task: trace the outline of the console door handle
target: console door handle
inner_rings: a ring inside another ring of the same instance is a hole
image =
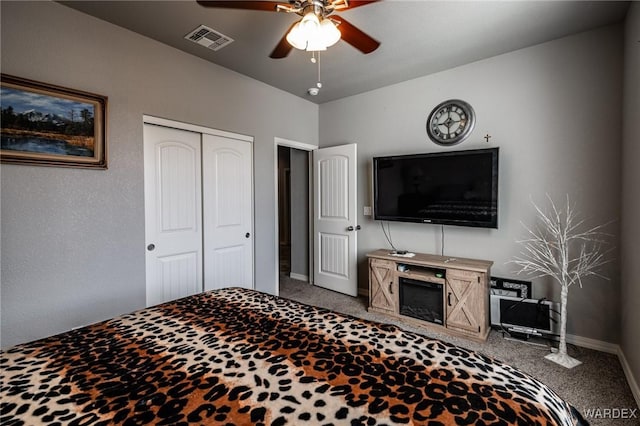
[[[393,294],[393,286],[392,288],[393,282],[390,282],[389,285],[389,290],[390,294]]]
[[[451,293],[449,292],[447,296],[448,306],[451,306]]]

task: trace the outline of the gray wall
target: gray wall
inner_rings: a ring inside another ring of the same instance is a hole
[[[372,156],[500,146],[499,228],[495,230],[445,226],[445,255],[494,260],[493,274],[499,276],[514,277],[515,265],[506,263],[520,250],[516,240],[524,237],[522,222],[532,224],[536,216],[529,198],[544,206],[546,193],[562,203],[567,192],[584,215],[596,224],[620,219],[620,142],[621,138],[623,39],[621,26],[612,26],[575,35],[326,104],[320,106],[320,147],[352,142],[358,143],[358,196],[359,222],[363,228],[358,234],[360,289],[367,286],[365,253],[380,248],[389,248],[378,222],[362,215],[362,208],[371,204],[371,160]],[[583,288],[572,288],[570,293],[568,323],[568,333],[607,342],[620,342],[620,284],[618,255],[614,253],[605,273],[612,280],[588,279]],[[475,129],[469,139],[454,148],[442,148],[429,141],[425,129],[426,118],[433,107],[444,99],[459,98],[467,101],[475,108],[477,119]],[[441,253],[440,226],[393,222],[390,227],[395,247],[418,252]],[[559,286],[541,278],[534,281],[534,296],[559,300]],[[608,231],[613,233],[614,245],[619,246],[617,224]],[[488,133],[492,136],[488,144],[482,137]]]
[[[291,273],[308,277],[309,275],[309,152],[293,148],[290,148],[291,192],[291,210],[290,214],[291,222]]]
[[[98,20],[56,3],[1,1],[2,72],[22,77],[109,96],[108,133],[109,169],[104,171],[8,165],[1,166],[1,323],[2,347],[42,337],[143,307],[145,303],[143,168],[143,114],[147,114],[253,136],[255,167],[255,273],[257,290],[276,292],[274,206],[274,136],[318,144],[318,106],[312,103],[108,23]],[[280,111],[296,111],[296,120],[282,120]]]
[[[640,96],[640,3],[633,2],[628,13],[626,21],[625,44],[624,99],[622,162],[622,217],[621,228],[622,266],[622,296],[621,300],[622,326],[621,348],[636,380],[636,393],[640,383],[640,265],[637,247],[640,235],[640,166]],[[640,400],[640,394],[636,394],[636,398]]]

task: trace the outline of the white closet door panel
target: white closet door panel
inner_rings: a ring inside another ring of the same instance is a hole
[[[162,278],[158,281],[162,284],[162,294],[169,300],[180,298],[189,295],[199,293],[202,288],[201,283],[199,283],[199,275],[197,270],[199,265],[198,252],[193,252],[175,255],[159,257],[157,264],[159,268],[158,276]]]
[[[213,264],[211,270],[213,282],[224,283],[224,287],[246,287],[245,267],[244,260],[247,256],[245,244],[242,245],[219,248],[212,250],[210,260]]]
[[[201,136],[196,133],[152,125],[144,124],[145,185],[145,214],[147,305],[153,305],[202,291],[202,244],[201,155]]]
[[[199,177],[199,149],[181,143],[167,142],[156,145],[158,161],[159,163],[157,172],[158,180],[158,186],[157,190],[160,202],[160,207],[158,211],[161,216],[159,231],[164,232],[189,231],[197,232],[198,226],[197,222],[199,215],[196,209],[198,206],[197,199],[199,195],[197,192]]]
[[[243,193],[249,185],[244,179],[242,172],[243,162],[243,156],[236,151],[222,149],[212,153],[213,161],[215,162],[212,179],[217,185],[214,190],[215,198],[214,205],[210,207],[213,221],[213,225],[219,228],[241,226],[245,207],[243,203]]]
[[[204,217],[204,284],[205,290],[234,286],[253,288],[253,177],[252,143],[218,136],[204,134],[203,139],[203,195]]]

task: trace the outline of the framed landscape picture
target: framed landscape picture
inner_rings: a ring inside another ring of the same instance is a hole
[[[2,74],[1,79],[0,105],[1,113],[1,142],[0,159],[4,163],[107,169],[106,146],[106,121],[107,97]]]

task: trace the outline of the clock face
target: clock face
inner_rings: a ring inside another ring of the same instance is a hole
[[[459,100],[448,100],[435,107],[428,117],[426,125],[428,134],[431,140],[436,143],[442,145],[453,145],[458,143],[465,139],[472,131],[475,123],[475,116],[473,108],[466,102]]]

